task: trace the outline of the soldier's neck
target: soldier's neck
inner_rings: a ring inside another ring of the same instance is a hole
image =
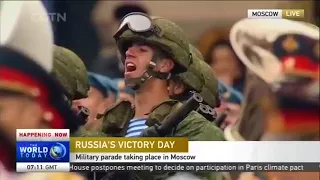
[[[139,118],[146,117],[146,114],[150,113],[153,108],[163,102],[169,99],[169,95],[167,90],[167,86],[166,82],[162,80],[154,79],[155,80],[150,80],[144,87],[137,92],[136,91],[135,102],[135,118]]]

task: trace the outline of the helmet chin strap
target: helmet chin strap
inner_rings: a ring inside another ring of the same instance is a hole
[[[125,84],[130,87],[134,90],[138,90],[142,88],[145,85],[147,81],[153,77],[159,79],[165,80],[169,80],[171,77],[171,73],[167,73],[159,72],[154,71],[156,64],[155,62],[151,61],[148,66],[146,70],[144,72],[141,77],[135,78],[130,78],[125,80]]]

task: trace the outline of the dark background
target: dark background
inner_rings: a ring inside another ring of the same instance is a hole
[[[95,5],[96,1],[52,1],[48,0],[44,2],[49,12],[60,13],[66,13],[66,22],[53,21],[54,34],[55,38],[55,44],[65,47],[72,50],[82,58],[87,67],[90,67],[92,60],[96,58],[100,46],[98,40],[95,29],[91,22],[91,12]]]
[[[97,1],[96,0],[84,1],[63,1],[43,0],[43,1],[49,12],[60,13],[66,13],[67,21],[65,22],[61,22],[53,21],[55,40],[56,44],[70,49],[79,55],[89,69],[90,69],[93,60],[97,58],[98,51],[100,47],[95,28],[91,22],[91,12],[95,5]],[[318,26],[320,25],[320,1],[316,0],[314,7],[314,17],[316,17],[316,21]]]
[[[315,3],[314,9],[315,7],[314,14],[315,12],[314,17],[316,17],[316,20],[317,26],[320,26],[320,1],[318,0],[316,0]]]

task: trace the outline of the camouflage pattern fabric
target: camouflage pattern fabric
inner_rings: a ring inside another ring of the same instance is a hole
[[[183,82],[185,84],[192,90],[194,90],[198,92],[200,92],[202,87],[204,84],[204,78],[201,73],[201,68],[199,65],[198,61],[201,61],[203,58],[201,54],[194,46],[190,45],[190,48],[193,60],[189,67],[187,71],[183,73],[181,73],[177,75]]]
[[[190,65],[188,70],[184,73],[178,74],[178,76],[183,82],[194,90],[200,93],[204,99],[204,102],[213,108],[217,106],[218,104],[217,99],[218,101],[218,81],[215,76],[214,72],[210,66],[206,64],[202,55],[200,51],[190,44],[190,50],[192,54],[193,60],[192,64]]]
[[[205,81],[205,83],[200,93],[201,95],[204,99],[207,104],[213,108],[217,107],[219,103],[219,99],[218,98],[219,94],[218,81],[213,70],[212,69],[205,61],[199,61],[200,69]]]
[[[171,137],[188,137],[192,141],[225,141],[224,136],[222,131],[211,122],[207,120],[201,115],[193,110],[171,133],[166,136]],[[129,120],[133,118],[134,114],[134,110],[129,102],[124,101],[117,104],[112,108],[105,112],[104,116],[102,117],[103,123],[103,132],[110,136],[124,136],[127,129]],[[166,118],[173,112],[182,105],[182,104],[174,100],[169,100],[162,103],[153,109],[149,115],[146,123],[149,127],[159,123]],[[163,180],[169,177],[171,175],[168,173],[159,173],[151,172],[153,173],[143,172],[135,172],[129,176],[128,180],[134,179],[149,180],[157,179],[158,180]],[[205,179],[210,180],[215,180],[220,178],[220,173],[210,172],[205,172],[203,173],[198,173],[197,175]],[[107,175],[102,179],[107,180],[117,180],[118,175],[112,175],[112,173]]]
[[[192,55],[190,49],[190,43],[186,35],[179,26],[168,20],[158,17],[151,17],[154,31],[147,35],[146,37],[144,34],[132,32],[129,28],[124,30],[120,35],[114,36],[119,50],[123,57],[126,50],[134,42],[141,42],[161,48],[176,64],[173,74],[185,72],[189,68],[192,63]],[[167,134],[167,136],[174,137],[187,137],[193,141],[210,141],[225,140],[222,131],[212,123],[193,110],[171,133]],[[114,106],[104,113],[103,119],[103,127],[102,131],[109,136],[125,136],[129,122],[134,116],[134,109],[130,103],[131,102],[124,101],[114,105]],[[182,105],[180,103],[174,100],[168,100],[156,106],[148,115],[148,118],[146,123],[149,127],[160,123],[170,115],[174,111]],[[140,172],[131,172],[125,174],[121,172],[117,173],[109,173],[102,179],[109,180],[116,180],[120,179],[137,180],[163,180],[169,177],[170,173]],[[214,180],[218,177],[218,173],[209,172],[198,174],[208,180]],[[215,90],[218,91],[218,85]]]
[[[108,136],[104,133],[100,131],[92,130],[89,129],[84,126],[81,126],[76,132],[71,135],[73,137],[106,137]]]
[[[68,49],[58,46],[54,45],[54,61],[53,74],[55,77],[60,83],[64,88],[66,92],[69,99],[72,100],[79,99],[87,97],[87,93],[89,89],[88,76],[86,68],[83,62],[82,61],[75,53]]]

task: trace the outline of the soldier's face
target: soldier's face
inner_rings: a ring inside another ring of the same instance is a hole
[[[138,44],[133,44],[132,46],[128,48],[125,54],[125,78],[136,78],[141,77],[148,66],[152,58],[154,53],[154,49],[149,46],[136,43]]]
[[[9,140],[14,143],[16,139],[16,129],[33,129],[48,128],[49,126],[43,119],[43,111],[40,105],[31,99],[27,97],[17,96],[0,96],[0,130],[5,136]]]

